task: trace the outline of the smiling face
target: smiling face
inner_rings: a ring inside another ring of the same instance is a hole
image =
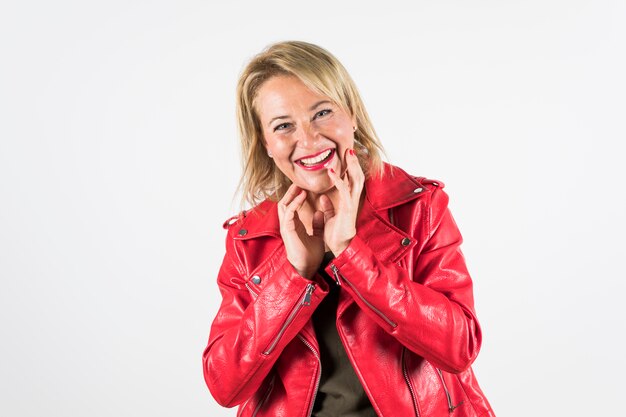
[[[266,148],[271,155],[277,168],[299,187],[318,194],[324,193],[333,187],[326,170],[331,168],[342,173],[345,169],[344,159],[346,150],[353,148],[355,119],[329,98],[310,90],[296,76],[273,76],[261,86],[255,100],[255,107],[260,121]]]

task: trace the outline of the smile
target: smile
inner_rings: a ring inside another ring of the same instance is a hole
[[[295,161],[298,165],[307,170],[318,170],[326,167],[335,155],[335,149],[329,148],[319,153],[301,158]]]

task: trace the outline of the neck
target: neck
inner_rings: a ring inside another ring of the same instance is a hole
[[[339,201],[339,191],[334,187],[326,193],[318,194],[311,192],[307,192],[307,199],[303,205],[303,209],[306,205],[306,211],[312,214],[314,211],[321,210],[320,200],[320,196],[325,195],[329,198],[333,205],[333,207],[338,207]]]

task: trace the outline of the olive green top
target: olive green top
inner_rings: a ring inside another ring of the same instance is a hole
[[[319,272],[329,284],[330,292],[319,305],[313,315],[313,323],[320,349],[320,355],[322,372],[320,382],[313,409],[312,417],[378,417],[375,412],[348,358],[340,339],[336,326],[336,317],[340,288],[336,283],[324,270],[325,266],[333,259],[332,252],[327,252]]]

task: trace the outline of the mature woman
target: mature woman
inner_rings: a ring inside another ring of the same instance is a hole
[[[462,416],[494,416],[469,367],[480,349],[481,332],[473,309],[472,283],[459,247],[462,239],[449,210],[442,182],[414,176],[381,161],[381,147],[355,85],[341,63],[323,48],[303,42],[284,42],[273,45],[252,59],[241,75],[237,90],[237,111],[244,161],[242,191],[254,208],[227,221],[226,254],[217,279],[223,299],[202,358],[205,380],[216,401],[226,407],[238,406],[240,416]]]

